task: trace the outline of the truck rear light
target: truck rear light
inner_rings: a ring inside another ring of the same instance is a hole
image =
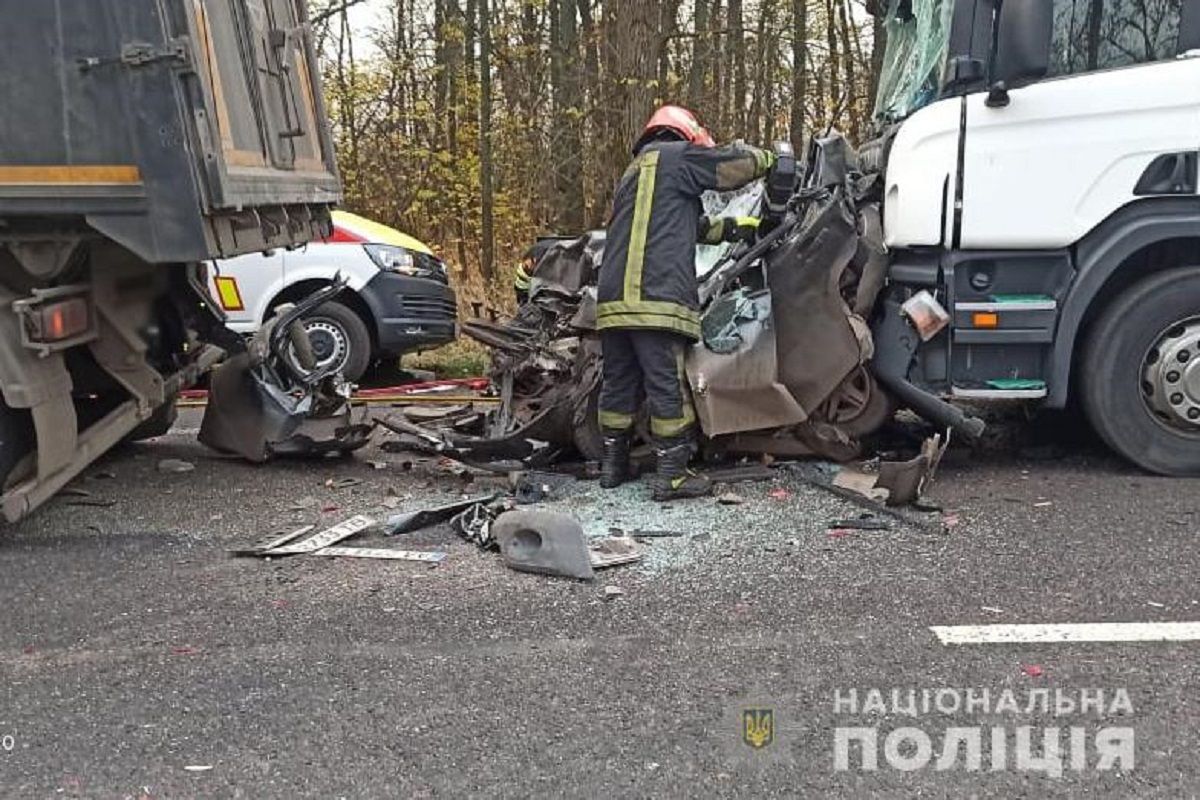
[[[38,313],[31,316],[35,329],[29,333],[32,341],[46,343],[55,343],[76,337],[88,331],[90,327],[90,315],[87,303],[83,298],[73,298],[52,303],[41,308]]]
[[[972,317],[972,323],[974,328],[995,328],[999,327],[999,317],[998,313],[992,312],[975,312]]]
[[[66,348],[93,339],[96,334],[96,323],[87,287],[74,286],[43,290],[35,290],[32,297],[14,302],[13,308],[21,320],[22,345],[45,353]]]

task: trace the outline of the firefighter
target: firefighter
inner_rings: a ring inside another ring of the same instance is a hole
[[[546,237],[539,240],[526,251],[514,272],[514,291],[518,307],[524,305],[528,300],[533,273],[543,257],[560,241],[560,237]]]
[[[703,220],[701,196],[705,190],[733,190],[765,175],[774,164],[774,154],[741,144],[720,148],[689,110],[667,105],[654,113],[634,147],[634,159],[617,186],[598,285],[597,319],[603,354],[603,383],[600,399],[600,422],[605,439],[601,486],[613,489],[629,478],[629,453],[637,409],[644,393],[649,412],[650,429],[658,460],[653,496],[656,501],[702,496],[711,489],[708,479],[687,468],[695,449],[695,414],[684,370],[685,349],[700,337],[695,259],[696,242],[728,241],[753,235],[754,220]]]

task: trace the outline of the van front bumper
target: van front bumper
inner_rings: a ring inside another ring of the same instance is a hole
[[[370,309],[376,322],[375,338],[380,355],[397,356],[418,350],[431,348],[454,341],[457,331],[457,305],[455,292],[447,285],[435,280],[381,271],[358,292]]]

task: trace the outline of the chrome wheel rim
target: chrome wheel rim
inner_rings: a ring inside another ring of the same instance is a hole
[[[1200,433],[1200,318],[1192,318],[1171,325],[1160,334],[1144,356],[1141,379],[1141,394],[1147,410],[1161,423],[1175,430],[1190,433]]]

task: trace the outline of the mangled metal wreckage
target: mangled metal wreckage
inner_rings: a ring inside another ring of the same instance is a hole
[[[763,220],[757,243],[699,248],[697,265],[703,339],[692,347],[685,363],[708,453],[764,453],[848,461],[860,456],[862,438],[880,428],[903,403],[942,427],[974,433],[976,421],[930,395],[914,390],[902,377],[917,341],[915,329],[872,331],[888,265],[882,234],[879,177],[859,171],[856,154],[839,134],[814,142],[803,171],[786,147],[780,148],[780,163],[768,182],[732,197],[706,197],[706,213],[734,215],[757,212]],[[495,409],[474,417],[475,429],[439,433],[445,447],[467,457],[546,458],[573,449],[591,460],[601,456],[601,438],[596,411],[601,374],[601,349],[596,329],[595,286],[604,246],[602,231],[558,246],[540,262],[532,277],[529,300],[509,322],[474,320],[463,325],[464,332],[493,349],[492,378],[501,401]],[[903,368],[880,368],[903,361]]]
[[[318,368],[309,337],[301,321],[311,311],[343,291],[346,282],[339,280],[317,291],[298,304],[280,306],[276,315],[245,343],[234,337],[229,358],[215,369],[211,379],[208,401],[198,440],[219,452],[239,455],[253,462],[262,462],[276,456],[317,457],[350,453],[368,444],[374,427],[355,417],[349,400],[353,386],[328,368]]]

